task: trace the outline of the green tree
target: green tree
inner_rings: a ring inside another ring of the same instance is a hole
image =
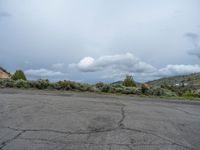
[[[133,78],[134,77],[130,75],[126,75],[126,77],[123,82],[123,85],[127,87],[136,87],[136,84]]]
[[[11,79],[16,80],[21,80],[19,79],[23,80],[27,80],[25,75],[23,71],[21,70],[16,70],[16,72],[12,75]]]
[[[142,84],[141,89],[143,94],[147,93],[147,92],[150,88],[151,87],[147,84]]]

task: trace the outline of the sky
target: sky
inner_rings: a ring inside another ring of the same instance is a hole
[[[95,83],[101,81],[109,83],[123,79],[126,74],[133,75],[135,80],[139,82],[143,82],[168,76],[188,74],[200,71],[200,0],[168,0],[164,1],[158,0],[85,0],[0,0],[0,66],[13,73],[18,69],[22,69],[29,79],[50,79],[51,81],[66,80],[71,80],[86,83]]]

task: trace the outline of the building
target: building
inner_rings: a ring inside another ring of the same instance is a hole
[[[0,79],[10,79],[11,78],[11,74],[1,67],[0,68]]]

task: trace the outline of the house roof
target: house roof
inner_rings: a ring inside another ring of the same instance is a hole
[[[0,70],[1,70],[6,73],[10,75],[11,75],[9,72],[0,66]]]

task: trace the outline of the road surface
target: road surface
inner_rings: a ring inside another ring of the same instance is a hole
[[[102,95],[70,92],[46,91],[28,90],[5,89],[0,89],[0,150],[200,150],[200,102],[191,102],[168,100],[156,100],[127,96]]]

